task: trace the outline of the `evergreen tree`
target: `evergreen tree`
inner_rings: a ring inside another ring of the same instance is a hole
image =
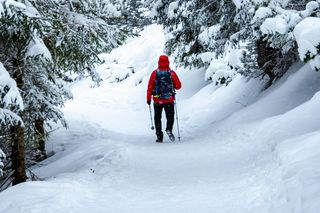
[[[119,14],[111,5],[112,10],[106,10],[106,7],[100,7],[104,1],[91,1],[87,2],[77,1],[52,0],[40,1],[33,1],[2,1],[1,5],[3,9],[0,21],[3,30],[0,31],[0,60],[17,84],[22,96],[25,108],[18,115],[25,125],[15,125],[10,129],[12,137],[12,162],[14,173],[14,184],[22,182],[26,179],[25,174],[24,150],[25,142],[38,148],[41,154],[45,156],[44,145],[46,132],[44,126],[50,122],[61,122],[66,125],[60,108],[71,95],[66,84],[75,79],[70,76],[84,77],[90,75],[97,84],[101,80],[94,70],[94,66],[100,62],[97,54],[103,51],[107,51],[121,44],[127,35],[116,27],[106,22]]]
[[[153,15],[159,23],[164,25],[164,29],[166,33],[166,50],[167,54],[171,55],[179,65],[191,68],[196,67],[207,69],[206,75],[206,79],[214,79],[209,75],[214,75],[217,66],[211,64],[227,60],[231,44],[235,49],[240,48],[244,48],[244,54],[242,58],[242,65],[238,67],[235,71],[249,77],[259,78],[267,80],[267,87],[283,75],[293,63],[297,61],[298,57],[297,45],[292,32],[296,24],[293,20],[298,20],[297,15],[299,11],[296,10],[292,11],[285,9],[308,8],[307,11],[300,11],[301,16],[307,16],[319,14],[315,8],[317,1],[297,1],[265,0],[259,1],[251,0],[233,1],[225,0],[221,1],[209,0],[192,1],[170,0],[150,0],[146,2],[150,5]],[[263,32],[262,28],[268,18],[278,16],[282,16],[287,23],[288,32],[284,33],[273,32],[269,33]],[[314,11],[308,15],[310,8],[314,8]],[[229,66],[233,71],[235,66]],[[312,60],[314,61],[316,57],[312,56]]]
[[[315,1],[307,3],[307,1],[284,1],[273,0],[269,1],[266,1],[259,5],[250,1],[252,4],[245,4],[238,12],[246,15],[253,20],[249,22],[247,21],[243,22],[242,26],[246,26],[249,30],[248,38],[255,40],[257,51],[257,60],[259,67],[262,72],[262,76],[266,74],[269,78],[269,85],[278,78],[282,77],[291,65],[298,60],[298,47],[293,32],[296,25],[305,17],[316,15],[319,6]],[[255,77],[261,75],[257,70],[252,73],[252,69],[249,75]],[[280,21],[282,24],[282,28],[278,28],[274,23]],[[302,8],[306,9],[301,11],[292,9],[293,8]],[[245,11],[255,11],[249,15]],[[289,8],[291,10],[286,10],[285,8]]]
[[[26,48],[30,40],[33,29],[36,29],[38,24],[42,24],[41,22],[37,22],[37,14],[33,13],[27,14],[27,12],[32,11],[32,8],[23,3],[12,1],[1,2],[1,3],[4,10],[0,21],[3,29],[6,29],[0,31],[0,49],[2,50],[0,54],[0,61],[2,61],[4,66],[15,81],[21,93],[23,99],[26,97],[24,75],[25,75],[24,68],[26,61]],[[25,171],[25,155],[24,132],[25,124],[19,123],[11,126],[9,130],[10,131],[12,148],[11,153],[14,180],[14,184],[22,182],[26,180]],[[22,110],[18,112],[18,116],[23,120],[25,112],[26,111]]]
[[[0,61],[0,124],[1,130],[10,128],[12,126],[18,125],[22,125],[23,123],[21,119],[18,115],[19,112],[23,110],[23,102],[15,81],[9,76],[9,74]],[[2,161],[6,156],[4,152],[2,151],[0,146],[0,178],[3,174],[2,169],[4,165]]]
[[[144,5],[142,0],[123,0],[122,6],[121,7],[121,11],[123,18],[124,22],[124,26],[129,26],[129,28],[138,30],[142,28],[142,27],[151,23],[151,19],[146,16],[147,10],[147,9]]]
[[[4,67],[2,63],[0,61],[0,98],[1,96],[0,103],[0,125],[3,129],[6,125],[10,126],[18,124],[18,123],[22,123],[22,121],[18,115],[19,111],[23,111],[23,103],[22,98],[17,87],[16,82],[12,79],[7,71]]]
[[[154,2],[153,12],[159,23],[163,24],[167,34],[166,47],[167,53],[174,56],[176,62],[183,66],[208,67],[209,63],[203,59],[202,54],[210,52],[214,52],[216,56],[223,55],[225,45],[231,35],[238,30],[236,23],[233,20],[235,13],[235,6],[231,0],[217,1],[208,0],[192,1],[184,1],[180,0],[174,1],[158,1]]]
[[[231,43],[233,35],[239,31],[238,25],[234,20],[236,13],[236,8],[232,0],[227,0],[219,1],[215,0],[185,1],[180,0],[172,1],[159,0],[146,3],[153,3],[151,9],[153,15],[159,23],[163,24],[166,35],[166,53],[172,56],[178,65],[191,68],[194,67],[208,69],[206,73],[206,79],[225,79],[218,77],[212,77],[216,72],[216,67],[212,63],[219,61],[225,61],[230,59],[222,59],[229,56],[230,45],[237,45],[236,42]],[[226,73],[234,73],[234,67],[228,64],[229,68],[225,69]],[[229,81],[219,80],[219,84],[222,82],[227,82]],[[228,79],[232,75],[226,75]]]

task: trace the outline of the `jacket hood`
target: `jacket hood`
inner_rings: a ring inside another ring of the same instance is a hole
[[[168,56],[164,55],[162,55],[159,57],[158,64],[158,68],[161,69],[165,69],[163,70],[167,69],[171,69],[169,67],[169,65],[170,64]]]

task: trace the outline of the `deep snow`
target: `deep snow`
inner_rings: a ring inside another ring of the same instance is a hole
[[[318,112],[320,104],[320,78],[319,73],[312,71],[309,65],[296,64],[285,77],[266,91],[262,91],[262,84],[257,80],[248,81],[237,75],[227,87],[204,82],[205,72],[201,70],[188,71],[173,67],[181,78],[183,87],[177,96],[182,142],[156,144],[154,134],[150,129],[149,109],[146,103],[146,85],[148,76],[156,66],[157,58],[162,52],[164,41],[163,34],[160,26],[152,25],[143,32],[141,37],[130,40],[127,44],[108,54],[101,55],[108,62],[98,69],[105,81],[101,87],[91,89],[89,80],[81,81],[73,87],[74,99],[66,104],[64,111],[71,127],[67,131],[61,128],[52,134],[47,149],[56,153],[32,171],[46,180],[39,182],[28,182],[8,189],[0,194],[0,212],[13,213],[32,212],[91,212],[95,213],[114,212],[164,212],[265,213],[316,213],[320,208],[320,170],[318,166],[320,161],[320,116]],[[119,83],[109,83],[109,79],[117,79],[117,69],[122,77],[128,73],[130,77]]]

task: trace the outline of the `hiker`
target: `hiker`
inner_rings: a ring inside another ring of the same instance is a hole
[[[166,116],[167,121],[166,128],[166,132],[170,140],[174,142],[175,138],[172,132],[174,121],[174,113],[175,90],[181,89],[181,83],[177,75],[174,71],[170,69],[169,64],[170,64],[168,56],[164,55],[160,55],[158,62],[158,68],[152,72],[148,83],[147,94],[147,104],[150,105],[151,103],[151,97],[153,97],[154,107],[154,117],[156,130],[156,134],[157,138],[156,142],[162,143],[163,141],[162,122],[161,124],[162,112],[164,108]]]

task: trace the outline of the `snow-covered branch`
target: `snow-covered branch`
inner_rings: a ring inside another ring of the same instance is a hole
[[[207,80],[211,80],[217,85],[228,85],[236,75],[239,68],[242,67],[241,57],[242,55],[242,50],[238,49],[235,49],[230,46],[226,45],[226,50],[227,50],[224,55],[216,59],[211,60],[211,62],[209,66],[206,71],[205,79]]]
[[[298,45],[299,56],[301,60],[306,62],[310,61],[310,64],[312,68],[316,70],[320,70],[320,18],[316,17],[309,17],[302,20],[302,21],[297,24],[294,30],[294,34],[296,41]]]
[[[21,119],[17,114],[17,112],[22,111],[24,106],[23,105],[23,101],[18,88],[17,87],[16,83],[9,75],[9,74],[0,61],[0,97],[2,97],[2,99],[0,99],[0,126],[3,125],[13,125],[20,121],[22,125]],[[14,109],[13,111],[11,110]]]
[[[309,62],[313,69],[318,70],[320,69],[320,0],[308,2],[305,7],[305,10],[299,11],[298,10],[286,9],[272,0],[267,7],[260,7],[255,13],[253,20],[253,24],[257,24],[261,23],[260,28],[260,36],[267,39],[271,47],[280,49],[284,52],[287,52],[291,49],[296,47],[297,44],[300,59],[305,62]]]
[[[9,74],[0,61],[0,117],[0,126],[10,126],[17,125],[18,123],[22,124],[23,123],[21,118],[16,113],[22,110],[23,110],[23,102],[15,81],[9,76]],[[0,149],[0,176],[4,175],[2,169],[4,165],[3,166],[2,159],[6,157],[5,156],[4,152]],[[11,109],[16,109],[12,112]]]

